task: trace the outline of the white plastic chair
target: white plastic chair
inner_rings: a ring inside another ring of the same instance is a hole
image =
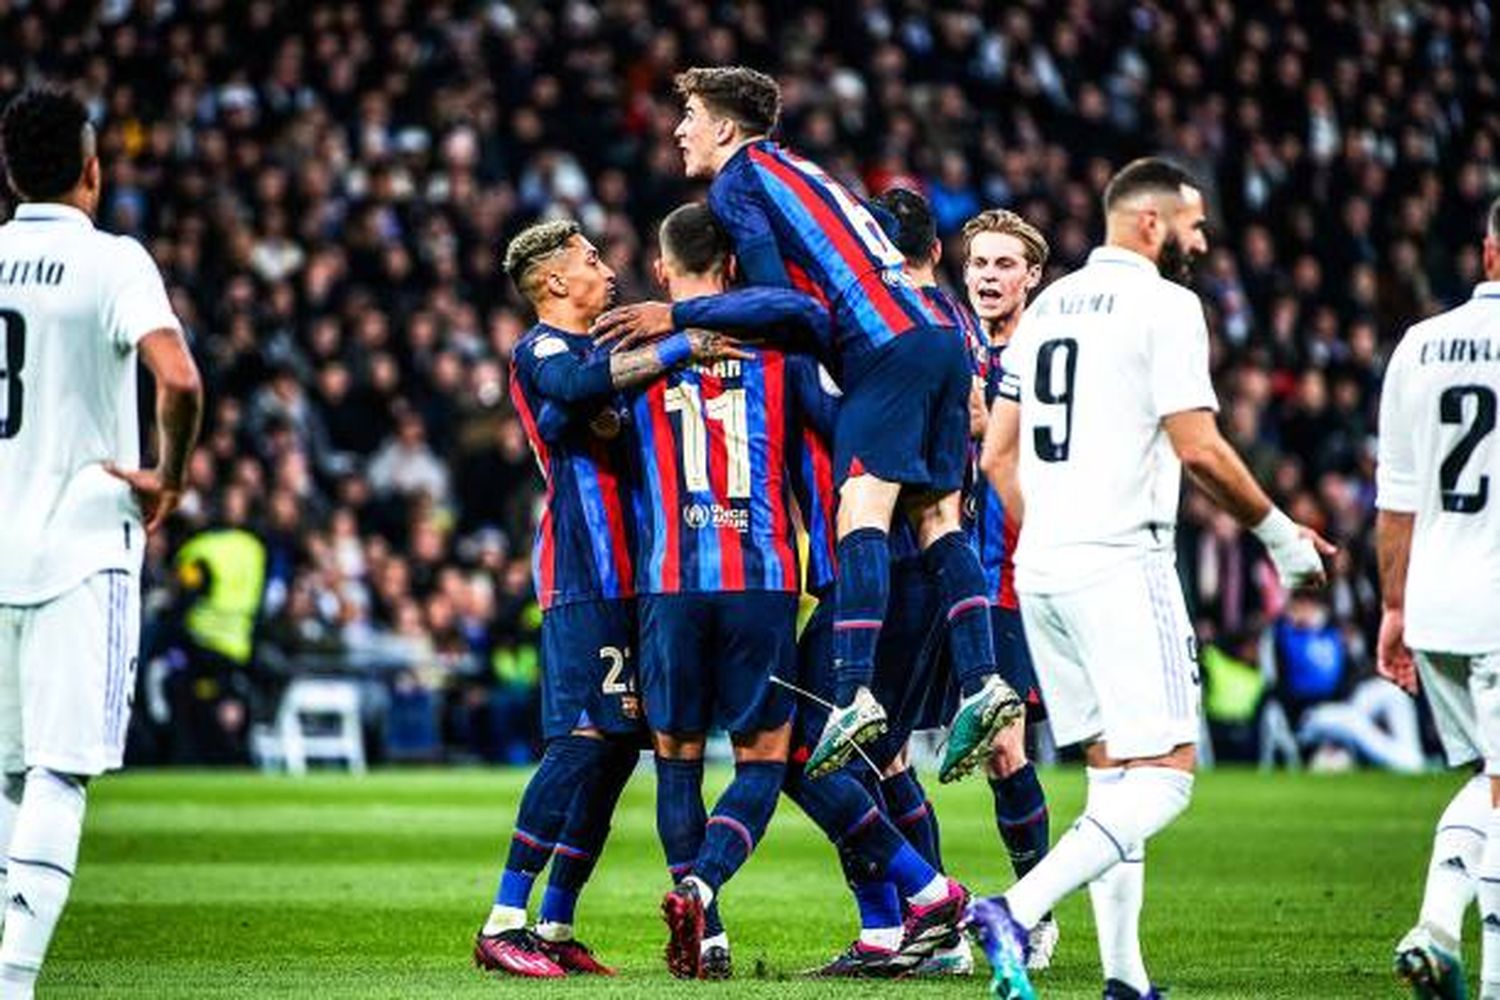
[[[284,767],[290,775],[306,775],[309,759],[344,762],[353,774],[365,774],[366,764],[360,721],[359,685],[348,679],[301,677],[293,680],[284,692],[274,724],[257,728],[252,735],[252,749],[262,771]],[[316,717],[332,724],[332,730],[307,729],[305,724],[307,717]]]

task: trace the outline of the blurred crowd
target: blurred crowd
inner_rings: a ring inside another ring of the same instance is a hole
[[[184,511],[149,553],[148,722],[134,752],[144,759],[241,759],[247,728],[301,663],[345,664],[372,678],[370,724],[391,756],[523,759],[533,740],[537,624],[526,564],[541,485],[507,396],[508,356],[529,321],[496,264],[506,238],[536,217],[574,215],[602,247],[627,299],[648,294],[652,232],[665,212],[702,191],[681,177],[672,75],[691,64],[747,63],[772,72],[785,88],[784,139],[864,194],[910,185],[931,198],[945,240],[983,206],[1013,207],[1050,236],[1053,274],[1078,266],[1102,230],[1098,195],[1113,167],[1140,153],[1168,153],[1202,178],[1213,208],[1215,250],[1199,267],[1226,430],[1282,505],[1342,545],[1327,599],[1290,607],[1252,540],[1200,498],[1188,497],[1180,563],[1208,657],[1209,711],[1231,731],[1275,692],[1296,724],[1306,705],[1349,698],[1369,672],[1378,605],[1371,538],[1376,400],[1383,361],[1406,324],[1462,299],[1478,277],[1484,206],[1500,189],[1500,47],[1488,2],[1142,0],[763,2],[612,0],[330,3],[0,0],[0,98],[38,77],[77,82],[98,121],[107,180],[101,225],[143,238],[160,264],[207,380],[209,412]]]

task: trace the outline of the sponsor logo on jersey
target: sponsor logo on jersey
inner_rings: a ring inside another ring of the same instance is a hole
[[[716,503],[711,505],[692,503],[683,507],[682,514],[684,522],[690,529],[701,530],[710,527],[717,529],[728,528],[742,534],[749,531],[749,511],[720,505]]]

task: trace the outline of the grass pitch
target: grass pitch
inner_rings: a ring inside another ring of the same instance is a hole
[[[866,996],[981,997],[985,980],[885,983],[804,981],[795,972],[831,957],[856,931],[853,909],[826,840],[785,800],[762,847],[726,892],[723,907],[735,949],[736,979],[729,983],[675,983],[660,958],[664,934],[656,906],[667,882],[655,836],[651,768],[643,762],[615,820],[613,837],[579,910],[580,934],[622,972],[620,978],[529,982],[484,977],[469,965],[470,939],[487,910],[526,772],[492,771],[385,771],[361,780],[322,774],[300,781],[238,773],[130,773],[101,780],[92,790],[79,875],[40,987],[42,997],[484,997],[774,997],[780,1000]],[[1175,998],[1373,998],[1402,996],[1388,971],[1392,944],[1414,920],[1434,821],[1461,778],[1451,775],[1414,779],[1375,774],[1316,776],[1220,771],[1201,776],[1190,812],[1150,847],[1144,932],[1147,964]],[[950,870],[974,888],[996,892],[1011,881],[983,781],[934,791]],[[1043,997],[1097,998],[1101,984],[1085,893],[1061,907],[1062,942],[1055,968],[1037,980]],[[1047,773],[1055,837],[1078,812],[1084,783],[1080,770]],[[1470,925],[1469,969],[1477,969]]]

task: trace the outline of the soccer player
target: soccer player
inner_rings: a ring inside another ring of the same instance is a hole
[[[709,333],[684,334],[649,347],[609,354],[596,352],[586,330],[614,297],[615,276],[573,221],[538,223],[516,236],[507,249],[503,268],[537,313],[537,322],[514,349],[511,395],[543,474],[547,493],[533,553],[536,592],[543,611],[542,635],[544,756],[521,800],[508,857],[488,920],[475,938],[474,960],[482,969],[548,979],[572,972],[609,973],[572,934],[576,897],[602,849],[613,808],[639,756],[640,713],[635,681],[636,618],[631,510],[634,502],[628,450],[610,421],[614,393],[644,383],[692,357],[716,357],[721,340]],[[552,871],[536,932],[526,929],[531,884],[551,858]]]
[[[1021,526],[1015,576],[1026,633],[1057,745],[1082,744],[1089,767],[1085,813],[1042,861],[1004,894],[970,906],[972,923],[993,969],[996,996],[1034,998],[1026,973],[1028,934],[1063,896],[1090,884],[1108,999],[1158,997],[1147,976],[1138,942],[1146,841],[1184,811],[1190,798],[1200,720],[1194,638],[1175,571],[1174,535],[1182,469],[1222,508],[1262,539],[1284,585],[1292,589],[1323,583],[1321,556],[1333,547],[1274,507],[1217,428],[1203,306],[1184,286],[1192,259],[1206,251],[1204,198],[1189,175],[1166,161],[1148,157],[1125,166],[1105,188],[1106,244],[1094,250],[1083,268],[1051,284],[1028,308],[1006,352],[1004,380],[985,440],[983,468]]]
[[[677,883],[662,902],[669,933],[668,969],[681,979],[701,975],[711,940],[704,938],[706,909],[748,858],[769,824],[786,775],[793,705],[789,693],[771,678],[788,679],[795,669],[795,622],[800,581],[786,465],[794,431],[788,356],[773,349],[669,372],[634,397],[631,424],[645,466],[640,573],[643,693],[658,758],[658,829]],[[927,944],[955,927],[967,895],[923,862],[870,803],[862,787],[852,780],[807,788],[815,812],[845,820],[840,833],[851,849],[870,853],[896,880],[913,905],[904,944],[914,964]],[[727,299],[749,295],[754,313],[769,323],[774,311],[756,310],[754,288],[724,295],[730,266],[730,241],[704,205],[687,205],[671,213],[661,226],[657,275],[675,301],[714,296],[704,307],[722,309]],[[705,733],[721,726],[732,736],[736,775],[708,817],[701,794]]]
[[[1419,686],[1427,695],[1449,762],[1455,766],[1482,764],[1482,772],[1462,786],[1439,819],[1419,922],[1397,945],[1395,969],[1420,998],[1467,996],[1460,946],[1463,915],[1476,890],[1482,918],[1481,997],[1500,998],[1500,508],[1490,490],[1500,482],[1500,448],[1494,437],[1500,393],[1500,198],[1490,207],[1482,256],[1485,278],[1467,303],[1413,326],[1399,343],[1386,370],[1381,400],[1377,484],[1377,543],[1383,604],[1378,651],[1378,671],[1414,694]]]
[[[964,225],[964,278],[969,306],[958,303],[939,286],[936,273],[942,250],[929,206],[919,194],[899,187],[875,200],[896,223],[890,236],[906,257],[911,278],[964,334],[975,362],[974,436],[982,437],[988,409],[998,395],[1003,352],[1018,324],[1030,293],[1038,286],[1049,249],[1043,235],[1014,212],[987,209]],[[1029,719],[1039,722],[1046,717],[1022,628],[1013,577],[1017,523],[1006,515],[998,494],[982,475],[971,474],[965,488],[964,515],[985,574],[998,667],[1003,678],[1027,704]],[[997,827],[1017,877],[1022,877],[1047,854],[1051,837],[1046,795],[1025,751],[1025,728],[1017,726],[1001,730],[991,749],[987,768]],[[1060,935],[1050,913],[1031,930],[1027,967],[1035,971],[1049,967]]]
[[[982,572],[960,524],[959,494],[966,462],[971,369],[961,341],[902,272],[903,259],[866,207],[820,168],[768,139],[780,113],[780,89],[768,75],[743,67],[690,69],[676,80],[686,108],[676,133],[689,177],[712,178],[708,205],[731,235],[741,271],[751,284],[802,288],[819,298],[834,316],[835,375],[844,391],[835,443],[834,475],[841,482],[838,515],[838,572],[834,639],[838,678],[837,705],[807,765],[816,774],[837,768],[852,758],[854,745],[876,739],[887,726],[886,712],[869,691],[876,647],[888,604],[890,561],[888,533],[898,507],[909,516],[946,608],[953,659],[963,695],[952,729],[939,780],[952,781],[982,764],[994,735],[1023,715],[1021,702],[996,674]],[[659,335],[672,327],[671,311],[659,302],[612,311],[598,326],[605,338]]]
[[[58,89],[30,89],[12,101],[0,122],[0,144],[8,182],[22,203],[0,230],[0,492],[0,751],[5,784],[0,802],[0,839],[9,854],[0,875],[8,901],[0,950],[0,998],[29,998],[71,889],[90,778],[120,767],[134,685],[139,629],[139,579],[147,532],[155,532],[179,504],[186,464],[198,431],[203,399],[199,376],[155,265],[139,242],[94,228],[102,183],[95,134],[80,100]],[[136,372],[138,358],[156,378],[157,464],[139,470]]]

